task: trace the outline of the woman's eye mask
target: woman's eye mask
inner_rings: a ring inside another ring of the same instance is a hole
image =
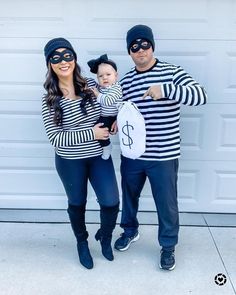
[[[50,59],[50,61],[52,64],[56,64],[62,62],[62,60],[63,60],[67,62],[73,61],[74,60],[74,56],[72,51],[68,49],[64,50],[62,52],[54,51]]]

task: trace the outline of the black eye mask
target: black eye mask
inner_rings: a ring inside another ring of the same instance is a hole
[[[53,64],[57,64],[61,62],[63,60],[67,62],[73,61],[75,59],[74,56],[73,52],[71,50],[67,49],[63,50],[62,52],[54,51],[50,58],[50,62]]]
[[[141,40],[136,40],[132,45],[130,48],[130,50],[134,53],[138,52],[141,49],[146,50],[150,48],[152,46],[150,42],[144,39],[139,39]]]

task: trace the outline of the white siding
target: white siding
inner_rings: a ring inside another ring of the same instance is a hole
[[[72,0],[10,0],[1,2],[0,19],[0,143],[0,207],[7,208],[66,208],[66,199],[63,188],[55,171],[53,150],[46,137],[41,118],[41,99],[46,68],[42,49],[49,39],[61,36],[70,39],[78,54],[78,60],[85,74],[89,74],[86,61],[94,57],[106,53],[117,62],[121,76],[132,66],[132,62],[126,51],[125,35],[128,29],[135,24],[142,23],[151,26],[156,38],[156,56],[160,59],[181,65],[206,88],[209,98],[207,106],[198,107],[183,107],[181,123],[182,141],[182,157],[180,161],[179,186],[179,203],[181,211],[224,212],[236,212],[236,38],[236,2],[232,0],[166,0],[132,1],[122,0],[118,1]],[[148,182],[143,192],[140,209],[154,210],[154,204]],[[119,154],[118,137],[115,136],[113,154],[119,182]],[[90,188],[90,208],[97,208],[93,192]]]

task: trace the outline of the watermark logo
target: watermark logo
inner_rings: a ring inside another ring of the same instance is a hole
[[[222,273],[220,273],[216,275],[214,279],[215,283],[219,286],[223,286],[227,281],[226,275]]]

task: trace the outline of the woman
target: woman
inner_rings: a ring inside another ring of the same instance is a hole
[[[85,218],[87,195],[87,186],[89,180],[95,192],[100,208],[100,213],[101,225],[95,236],[96,240],[100,240],[103,255],[110,261],[114,259],[111,245],[112,233],[115,227],[117,216],[119,209],[119,196],[115,174],[112,159],[104,160],[101,158],[102,150],[98,140],[105,140],[109,138],[109,132],[107,128],[103,128],[101,123],[94,125],[100,115],[100,106],[89,87],[94,85],[89,85],[90,82],[81,76],[81,70],[77,62],[77,56],[70,42],[63,38],[56,38],[49,41],[44,48],[44,52],[48,69],[44,86],[46,93],[43,98],[42,105],[42,113],[44,124],[48,138],[55,149],[55,161],[56,169],[65,189],[68,199],[68,213],[73,231],[77,240],[77,246],[80,263],[85,267],[89,269],[93,268],[93,260],[88,245],[88,233],[86,229]]]

